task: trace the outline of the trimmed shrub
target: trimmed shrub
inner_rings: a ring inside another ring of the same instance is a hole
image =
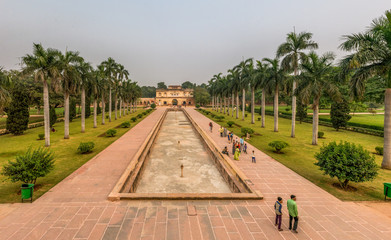
[[[156,104],[154,103],[153,103],[149,106],[153,109],[157,108],[156,107]]]
[[[287,112],[291,109],[288,107],[286,107],[285,110]]]
[[[121,126],[123,128],[129,128],[131,124],[130,123],[129,121],[126,121],[122,123]]]
[[[355,145],[354,143],[344,142],[340,142],[338,145],[335,141],[321,147],[320,152],[315,154],[315,158],[319,161],[315,163],[325,175],[329,175],[332,178],[336,177],[343,189],[347,188],[349,181],[356,182],[372,181],[377,175],[378,167],[376,164],[374,156],[368,151],[363,149],[362,145]]]
[[[138,118],[142,118],[143,116],[143,114],[138,114],[137,116]]]
[[[134,122],[138,121],[137,120],[137,117],[133,117],[130,119]]]
[[[231,127],[236,123],[232,121],[228,121],[227,124],[230,128]]]
[[[218,122],[220,122],[224,119],[226,118],[224,116],[216,115],[215,118]]]
[[[259,116],[258,119],[257,117],[258,121],[261,121],[261,118]]]
[[[49,112],[50,114],[49,113],[50,117],[50,127],[54,127],[52,126],[56,123],[57,119],[57,116],[55,110],[55,108],[50,106]]]
[[[38,140],[44,140],[45,138],[45,134],[38,134]]]
[[[71,123],[76,116],[76,100],[75,100],[72,98],[70,98],[69,109],[69,120]],[[64,115],[65,117],[65,112]]]
[[[142,116],[143,114],[144,116],[148,114],[148,112],[144,111],[146,112],[142,112]]]
[[[289,146],[289,144],[283,141],[280,141],[276,140],[278,141],[273,141],[268,144],[268,146],[272,147],[274,148],[276,153],[282,153],[281,150]]]
[[[200,105],[198,104],[196,104],[196,108],[199,109],[200,107]]]
[[[320,132],[319,130],[318,134],[318,138],[323,138],[324,134],[324,132]]]
[[[7,110],[6,129],[11,133],[15,135],[20,135],[28,129],[29,117],[29,96],[24,87],[16,87],[12,89],[11,97],[11,101],[9,105]]]
[[[241,130],[242,134],[246,136],[248,135],[246,134],[250,134],[250,135],[254,133],[254,130],[251,128],[242,127]]]
[[[116,135],[117,131],[114,129],[110,129],[106,131],[106,136],[109,137],[114,137]]]
[[[376,154],[381,155],[383,155],[383,147],[379,146],[378,146],[376,147],[375,148]]]
[[[82,154],[90,153],[94,147],[95,146],[94,142],[81,142],[77,150]]]
[[[13,182],[21,181],[25,183],[36,183],[37,178],[46,176],[54,167],[54,156],[52,152],[48,149],[41,147],[33,150],[29,148],[26,153],[18,155],[14,161],[8,161],[8,164],[4,165],[1,174],[7,177]]]
[[[247,115],[249,114],[245,113],[245,117],[249,116]]]

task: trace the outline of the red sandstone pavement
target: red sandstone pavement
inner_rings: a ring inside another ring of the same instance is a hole
[[[256,150],[257,164],[251,163],[250,156],[243,156],[239,162],[235,162],[251,180],[255,188],[263,192],[264,200],[250,201],[134,201],[109,202],[105,199],[129,162],[164,110],[160,108],[153,113],[123,136],[32,204],[18,204],[15,210],[0,220],[0,239],[150,239],[264,239],[391,239],[391,220],[383,215],[366,207],[354,203],[342,202],[263,153]],[[272,206],[277,196],[283,196],[285,203],[291,193],[296,194],[300,218],[299,223],[298,234],[294,234],[287,230],[287,212],[284,204],[283,227],[285,231],[279,233],[274,226],[274,214]],[[190,115],[207,131],[209,119],[192,109],[186,108]],[[219,138],[216,127],[211,136],[220,147],[227,145],[226,139]],[[197,216],[188,216],[187,206],[195,206]],[[254,148],[250,144],[249,151]]]

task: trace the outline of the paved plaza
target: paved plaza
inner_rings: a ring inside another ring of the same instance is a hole
[[[344,240],[373,239],[391,239],[391,219],[374,210],[355,203],[341,201],[331,195],[260,151],[256,151],[257,164],[252,164],[250,155],[242,154],[240,162],[234,162],[251,180],[255,189],[259,190],[264,196],[264,200],[238,201],[125,201],[113,202],[107,201],[107,196],[165,109],[159,108],[112,144],[33,203],[17,204],[0,206],[5,214],[0,214],[0,240],[11,239],[51,239],[165,239],[169,240],[182,239],[232,239],[269,239],[273,240],[286,239],[340,239]],[[291,233],[288,229],[288,214],[286,208],[286,202],[291,194],[296,194],[299,216],[299,234]],[[213,139],[222,148],[228,144],[226,138],[221,138],[217,132],[217,122],[212,134],[208,129],[209,119],[191,108],[185,108],[192,117]],[[274,224],[274,215],[273,205],[278,195],[284,198],[284,203],[282,232],[278,232]],[[196,215],[190,214],[194,205],[196,210]],[[255,147],[249,145],[249,152]]]

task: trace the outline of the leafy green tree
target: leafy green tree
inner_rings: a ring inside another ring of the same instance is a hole
[[[91,106],[90,108],[91,104],[91,99],[90,97],[86,97],[85,106],[86,106],[85,111],[85,118],[89,118],[91,115]]]
[[[338,145],[336,142],[332,142],[320,148],[320,152],[315,154],[317,161],[315,165],[319,166],[320,170],[324,171],[324,174],[333,178],[336,177],[343,189],[347,188],[349,181],[356,182],[360,182],[371,181],[377,176],[378,168],[376,164],[374,156],[368,151],[363,149],[362,145],[355,145],[354,143],[344,142],[340,142]]]
[[[197,85],[190,82],[191,81],[187,81],[183,83],[182,84],[182,89],[194,89],[196,86]]]
[[[347,101],[345,100],[340,101],[342,102],[336,102],[332,103],[331,107],[330,116],[333,127],[338,131],[341,127],[346,127],[347,123],[351,118],[350,114],[349,116],[350,110],[349,105]]]
[[[351,110],[352,108],[353,112],[353,114],[354,116],[355,112],[362,112],[366,111],[368,107],[364,103],[360,102],[359,102],[354,101],[349,104]]]
[[[1,174],[9,178],[12,182],[16,182],[21,181],[25,183],[36,183],[37,178],[46,176],[54,167],[54,156],[52,152],[48,149],[38,148],[33,150],[29,148],[26,153],[16,156],[16,161],[8,161],[8,164],[4,165]]]
[[[294,73],[294,77],[292,87],[292,93],[296,90],[297,79],[300,63],[302,63],[307,57],[304,51],[307,50],[313,50],[318,48],[318,44],[311,40],[312,36],[312,33],[306,32],[302,32],[298,34],[291,32],[287,34],[286,42],[282,44],[278,47],[277,53],[277,57],[284,57],[281,64],[285,70],[289,71]],[[295,137],[295,131],[296,109],[296,95],[292,94],[292,121],[291,137]]]
[[[76,116],[76,100],[72,98],[69,105],[69,120],[72,121]]]
[[[202,105],[200,106],[204,106],[208,104],[210,100],[210,95],[206,89],[200,87],[196,87],[194,91],[194,95],[195,101],[196,103]]]
[[[300,102],[302,101],[298,101],[297,106],[297,112],[296,116],[298,119],[300,123],[301,124],[303,120],[307,118],[307,105],[302,103]]]
[[[159,82],[157,85],[157,89],[167,89],[167,87],[165,83],[163,82]]]
[[[275,140],[277,141],[273,141],[268,144],[268,146],[269,146],[273,148],[274,148],[276,153],[282,153],[281,150],[289,146],[289,144],[283,141],[281,141]]]
[[[11,84],[11,80],[9,76],[0,68],[0,115],[6,105],[10,100],[10,96],[9,91],[8,89]]]
[[[8,116],[6,122],[6,129],[11,133],[15,135],[21,135],[28,128],[29,118],[29,96],[26,89],[18,85],[12,88],[11,95],[11,101],[7,109],[7,114]]]
[[[351,92],[356,96],[362,96],[365,90],[365,83],[369,78],[378,76],[384,79],[385,94],[384,135],[384,151],[382,167],[387,169],[391,169],[391,11],[387,10],[384,15],[377,19],[373,20],[371,26],[364,32],[344,36],[344,41],[340,46],[341,49],[352,53],[346,56],[340,63],[342,69],[345,75],[350,77]]]
[[[156,87],[152,86],[143,86],[141,87],[142,95],[140,95],[144,98],[152,98],[156,97]]]
[[[50,127],[54,127],[53,126],[56,122],[57,121],[57,117],[56,112],[54,107],[50,106]]]

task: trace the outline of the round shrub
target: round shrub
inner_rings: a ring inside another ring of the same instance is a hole
[[[95,146],[94,142],[81,142],[77,150],[82,154],[90,153],[94,147]]]
[[[262,118],[258,117],[258,121],[261,121],[261,119]]]
[[[134,122],[138,121],[137,120],[137,117],[133,117],[130,119]]]
[[[109,137],[114,137],[116,135],[117,131],[114,129],[110,129],[106,131],[106,136]]]
[[[121,126],[123,128],[129,128],[131,124],[130,123],[129,121],[126,121],[122,123]]]
[[[154,103],[153,103],[149,106],[153,109],[157,108],[156,107],[156,104]]]
[[[251,128],[242,127],[241,130],[242,134],[246,136],[248,135],[246,134],[250,134],[250,135],[254,133],[254,130]]]
[[[15,162],[9,161],[8,160],[8,164],[4,165],[1,174],[9,178],[13,182],[21,181],[25,183],[31,183],[35,184],[38,177],[43,177],[47,175],[54,167],[54,154],[48,149],[41,148],[41,147],[33,150],[29,148],[26,153],[16,156]]]
[[[38,134],[38,140],[44,140],[45,138],[45,134]]]
[[[233,121],[228,121],[227,124],[230,128],[231,127],[235,124]]]
[[[198,104],[196,104],[196,108],[199,109],[200,107],[200,105]]]
[[[376,147],[375,148],[376,154],[381,155],[383,155],[383,147],[379,146],[378,146]]]
[[[247,115],[249,114],[245,113],[245,117],[249,116]]]
[[[276,153],[282,153],[281,150],[289,146],[290,145],[286,142],[282,141],[275,140],[277,141],[273,141],[268,144],[268,146],[272,147],[273,148],[274,148]]]
[[[225,117],[224,116],[216,115],[215,118],[218,122],[221,122]]]
[[[137,116],[138,118],[142,118],[144,116],[142,114],[138,114]]]
[[[340,142],[338,145],[335,141],[321,147],[320,152],[315,154],[315,158],[319,161],[315,163],[325,174],[333,178],[336,177],[343,189],[347,188],[349,181],[356,182],[360,182],[371,181],[377,176],[378,166],[376,165],[374,156],[368,151],[363,149],[362,145],[355,145],[354,143],[344,142]]]
[[[324,134],[324,132],[320,132],[319,130],[318,134],[318,138],[323,138]]]

